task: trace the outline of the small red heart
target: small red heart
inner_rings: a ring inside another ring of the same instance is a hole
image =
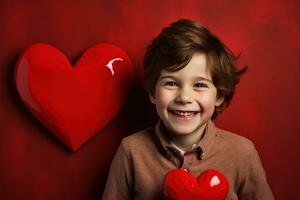
[[[164,188],[164,193],[165,199],[170,200],[225,200],[229,190],[229,184],[225,176],[221,173],[215,170],[210,169],[202,173],[197,179],[191,174],[181,169],[176,169],[169,172],[165,175],[163,184]]]
[[[110,44],[98,44],[86,50],[73,68],[70,63],[63,53],[51,45],[40,43],[32,45],[25,50],[18,60],[15,70],[15,79],[17,90],[21,98],[29,110],[49,129],[64,143],[74,151],[92,137],[108,123],[119,111],[125,102],[130,86],[133,71],[131,61],[125,52],[118,47]]]

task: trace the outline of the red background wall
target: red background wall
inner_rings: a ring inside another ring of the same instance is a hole
[[[0,199],[100,199],[108,173],[110,162],[122,137],[156,122],[152,107],[147,101],[147,96],[142,89],[142,58],[146,47],[152,38],[158,34],[163,27],[180,18],[190,18],[201,22],[217,35],[236,53],[242,52],[240,64],[249,64],[249,70],[237,88],[237,92],[230,107],[215,121],[218,126],[240,134],[253,140],[259,152],[268,177],[269,183],[277,199],[300,199],[300,194],[298,186],[300,162],[299,157],[299,122],[300,116],[299,97],[300,59],[299,55],[300,39],[299,35],[300,27],[299,19],[300,7],[299,1],[281,1],[277,0],[257,1],[214,0],[206,1],[195,0],[177,1],[116,0],[104,1],[24,1],[2,0],[0,6],[0,142]],[[56,46],[64,52],[73,63],[86,48],[96,43],[105,42],[116,44],[128,53],[134,63],[136,79],[135,86],[125,107],[99,134],[74,153],[70,151],[45,128],[25,109],[16,92],[13,80],[14,65],[19,54],[29,45],[38,42],[46,42]]]

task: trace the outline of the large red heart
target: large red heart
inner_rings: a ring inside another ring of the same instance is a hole
[[[110,44],[99,44],[87,49],[73,68],[63,53],[54,47],[47,44],[39,43],[32,45],[25,50],[18,60],[15,70],[15,80],[17,89],[21,98],[30,111],[49,129],[64,143],[70,148],[75,151],[101,129],[119,112],[125,101],[130,88],[133,70],[131,62],[127,54],[118,47]]]
[[[186,171],[181,169],[176,169],[169,172],[165,175],[164,182],[163,187],[164,185],[164,195],[167,200],[225,200],[229,190],[229,184],[225,176],[221,173],[215,170],[211,169],[204,172],[196,179],[193,175]]]

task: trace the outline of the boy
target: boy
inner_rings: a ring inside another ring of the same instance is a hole
[[[267,183],[266,177],[257,152],[252,142],[245,138],[215,127],[212,120],[229,105],[240,76],[247,68],[238,71],[235,64],[236,58],[233,54],[218,38],[213,35],[203,26],[190,20],[180,20],[162,30],[159,36],[153,40],[148,48],[144,59],[145,75],[145,86],[151,101],[156,107],[160,120],[156,126],[143,130],[128,137],[123,140],[113,160],[103,197],[104,200],[109,199],[163,199],[162,183],[165,174],[173,169],[180,168],[184,169],[196,177],[208,169],[215,169],[224,174],[229,182],[229,192],[226,198],[231,200],[238,199],[270,200],[274,199]]]

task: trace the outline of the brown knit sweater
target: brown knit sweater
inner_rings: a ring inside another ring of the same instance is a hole
[[[206,127],[204,135],[198,144],[191,151],[187,152],[182,156],[170,143],[166,136],[164,125],[160,122],[154,127],[146,129],[124,138],[113,160],[103,196],[103,200],[141,199],[145,200],[150,199],[163,199],[162,186],[164,175],[171,170],[178,168],[184,168],[189,171],[196,177],[208,169],[215,169],[222,173],[227,177],[230,187],[227,199],[232,200],[240,199],[245,200],[270,200],[274,199],[271,190],[267,183],[266,176],[257,152],[253,144],[250,140],[227,131],[216,128],[213,122],[209,121]]]

